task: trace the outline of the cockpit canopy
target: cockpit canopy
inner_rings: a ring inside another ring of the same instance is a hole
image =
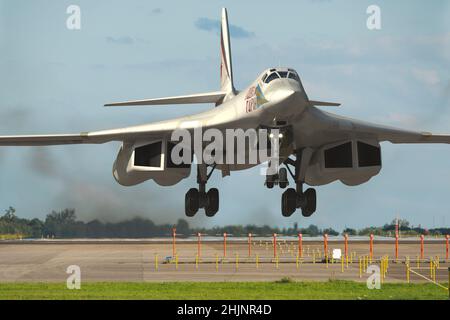
[[[273,68],[267,71],[263,76],[261,80],[265,83],[267,84],[275,79],[286,78],[292,79],[298,82],[300,82],[299,76],[298,75],[295,70],[288,68],[289,69]]]

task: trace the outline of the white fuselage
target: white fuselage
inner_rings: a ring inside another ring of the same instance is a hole
[[[296,134],[311,134],[312,126],[308,125],[309,119],[314,114],[313,107],[308,104],[308,98],[299,77],[295,79],[287,78],[278,78],[267,83],[262,80],[275,69],[267,69],[253,83],[244,90],[228,98],[225,102],[210,110],[197,114],[160,122],[160,126],[169,125],[178,128],[192,127],[199,128],[215,128],[220,130],[231,129],[257,129],[263,127],[273,128],[286,127],[296,127]],[[115,179],[122,185],[133,185],[151,179],[162,185],[171,185],[188,176],[190,172],[187,168],[179,169],[171,169],[170,175],[164,166],[147,170],[133,165],[133,152],[136,147],[153,142],[147,139],[142,141],[124,142],[114,165],[113,171]],[[257,165],[253,163],[246,163],[242,164],[217,165],[218,170],[232,171],[245,169]],[[283,154],[279,154],[283,158],[287,158],[293,149],[300,147],[293,145]],[[169,153],[163,148],[162,152],[166,158]],[[308,116],[301,116],[305,113],[312,113]],[[159,124],[148,124],[154,126]]]

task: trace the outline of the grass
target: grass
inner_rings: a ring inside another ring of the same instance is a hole
[[[0,299],[48,299],[52,300],[59,299],[169,299],[173,300],[196,299],[241,299],[245,300],[262,299],[396,299],[448,299],[448,291],[431,284],[383,284],[380,290],[368,290],[366,284],[349,281],[307,282],[296,282],[283,280],[276,282],[179,282],[157,283],[102,282],[94,283],[82,283],[80,290],[67,290],[65,283],[0,283]]]
[[[26,237],[26,235],[20,234],[0,234],[0,240],[15,240],[22,239]]]

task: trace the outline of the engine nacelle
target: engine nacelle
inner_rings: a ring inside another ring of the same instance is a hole
[[[177,183],[190,175],[190,164],[185,164],[177,165],[173,163],[170,156],[172,149],[175,144],[165,139],[152,141],[138,142],[130,143],[124,142],[118,154],[115,162],[113,166],[113,175],[117,182],[122,185],[127,186],[135,185],[151,179],[161,186],[169,186]]]
[[[372,177],[379,173],[381,169],[381,149],[378,141],[372,140],[357,140],[342,141],[335,143],[326,145],[317,150],[314,154],[307,170],[305,180],[310,185],[322,185],[330,183],[336,180],[340,180],[344,184],[352,186],[361,184],[368,181]]]

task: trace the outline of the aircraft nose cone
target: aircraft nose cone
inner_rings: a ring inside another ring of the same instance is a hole
[[[270,98],[271,98],[272,101],[275,102],[279,103],[288,101],[294,98],[296,94],[296,92],[295,90],[286,88],[287,89],[280,89],[273,93]]]
[[[285,89],[283,90],[282,90],[280,94],[281,98],[281,100],[285,100],[290,98],[294,96],[296,93],[296,91],[291,89]]]

